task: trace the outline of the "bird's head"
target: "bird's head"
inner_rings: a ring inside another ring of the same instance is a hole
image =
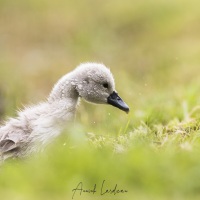
[[[80,97],[84,99],[89,102],[103,104],[109,104],[118,108],[128,113],[129,112],[129,108],[127,104],[119,97],[115,89],[115,84],[113,76],[109,69],[104,65],[103,64],[91,63],[84,63],[86,64],[82,64],[75,69],[74,73],[76,73],[77,77],[76,79],[79,80],[76,85],[76,89]]]

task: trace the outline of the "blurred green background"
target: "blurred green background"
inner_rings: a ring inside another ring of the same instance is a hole
[[[45,100],[55,82],[64,74],[73,69],[83,61],[102,62],[110,68],[115,77],[116,87],[120,95],[130,107],[131,111],[129,116],[112,107],[101,105],[91,105],[83,102],[79,108],[74,128],[66,131],[47,151],[44,155],[24,161],[12,162],[0,167],[0,199],[18,200],[33,199],[72,199],[72,190],[81,180],[89,189],[96,183],[99,187],[105,178],[108,187],[114,188],[116,182],[120,188],[129,190],[127,194],[108,195],[90,194],[76,195],[74,199],[194,199],[200,199],[200,160],[199,123],[198,106],[200,102],[200,16],[199,8],[200,2],[196,0],[170,0],[166,1],[144,0],[137,1],[126,0],[122,1],[118,0],[97,1],[87,0],[78,1],[60,0],[0,0],[0,121],[6,120],[8,116],[16,116],[16,110],[21,108],[25,105],[36,103]],[[120,154],[113,152],[113,147],[119,151],[124,151]],[[90,133],[91,139],[87,140],[85,133]],[[197,112],[191,112],[197,108]]]

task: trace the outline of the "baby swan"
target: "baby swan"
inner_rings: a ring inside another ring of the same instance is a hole
[[[0,157],[2,161],[10,157],[24,157],[33,153],[41,150],[56,137],[59,135],[66,126],[66,122],[70,121],[74,117],[79,98],[82,98],[89,102],[100,104],[109,104],[118,108],[128,113],[129,112],[129,108],[118,95],[115,89],[114,79],[109,69],[102,64],[92,63],[80,64],[76,69],[62,77],[55,85],[46,102],[40,104],[32,107],[27,108],[23,111],[19,112],[17,118],[11,118],[4,126],[0,127]]]

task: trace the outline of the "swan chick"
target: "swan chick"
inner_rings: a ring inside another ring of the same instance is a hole
[[[127,113],[129,112],[129,107],[118,95],[115,89],[115,84],[113,76],[109,69],[105,65],[96,63],[85,63],[80,65],[71,72],[63,76],[55,85],[46,101],[37,105],[25,108],[24,110],[19,112],[17,117],[9,119],[4,125],[0,127],[0,159],[3,161],[11,157],[25,157],[35,152],[40,152],[48,144],[56,138],[66,127],[68,122],[74,118],[79,99],[83,99],[91,103],[100,104],[108,104],[118,108]]]

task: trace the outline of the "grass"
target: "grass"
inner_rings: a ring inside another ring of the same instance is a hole
[[[121,96],[131,108],[131,112],[127,115],[119,110],[105,105],[92,105],[82,102],[78,110],[74,127],[70,127],[51,145],[41,154],[25,160],[11,160],[0,168],[0,199],[19,200],[36,199],[41,200],[72,199],[72,190],[82,181],[85,189],[92,188],[97,184],[97,193],[80,195],[76,192],[74,199],[116,199],[167,200],[200,199],[200,189],[200,101],[199,56],[200,52],[199,37],[200,32],[199,25],[200,14],[198,1],[174,0],[156,2],[152,0],[130,1],[95,1],[88,0],[80,1],[14,0],[0,0],[0,118],[3,122],[8,116],[16,116],[16,110],[24,105],[36,103],[45,99],[55,82],[64,74],[68,72],[81,62],[90,61],[96,61],[103,62],[110,67],[115,77],[117,90]],[[129,190],[124,194],[114,194],[100,195],[102,181],[105,180],[105,188],[114,188],[117,183],[119,188]]]

